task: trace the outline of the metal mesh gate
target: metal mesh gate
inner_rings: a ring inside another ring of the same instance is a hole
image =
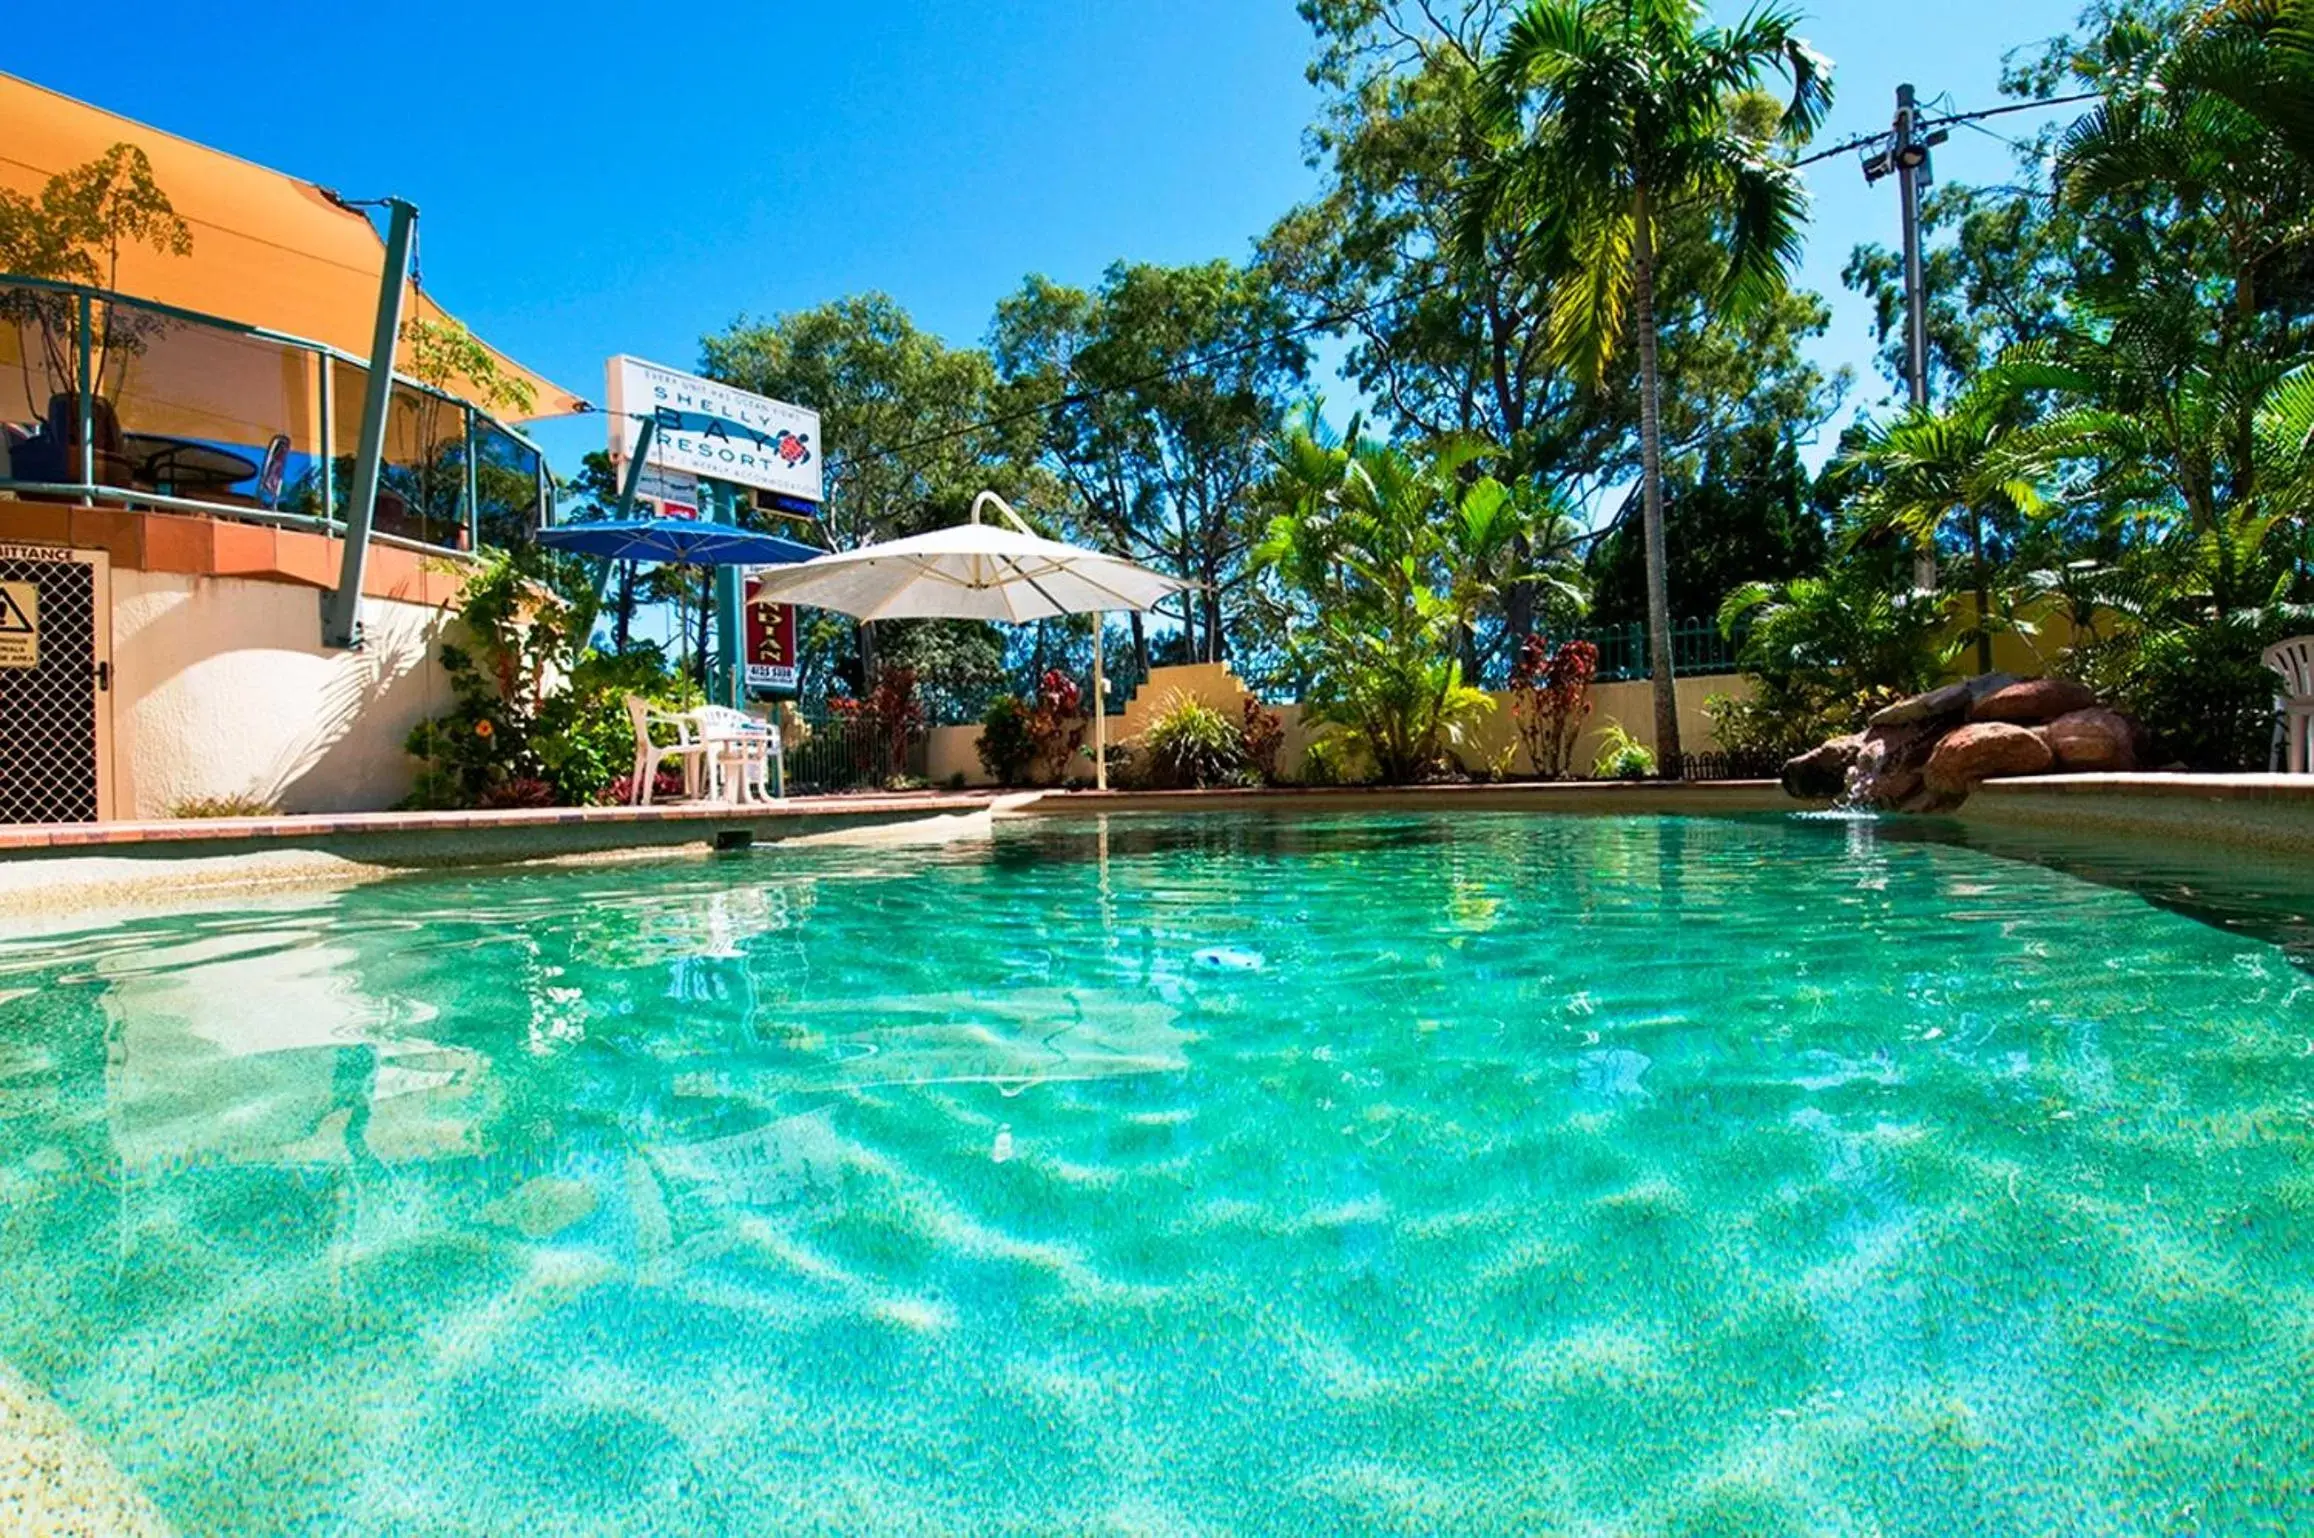
[[[0,666],[0,824],[96,821],[100,815],[98,623],[96,567],[76,560],[28,557],[20,548],[0,552],[0,583],[29,583],[37,589],[37,662],[33,667]]]

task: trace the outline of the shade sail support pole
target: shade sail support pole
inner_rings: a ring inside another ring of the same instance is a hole
[[[388,199],[389,223],[378,308],[361,418],[357,453],[346,509],[346,526],[338,586],[322,596],[322,643],[328,647],[347,649],[361,647],[360,597],[374,517],[392,396],[393,371],[405,302],[408,266],[417,215],[416,207],[400,199]]]
[[[333,376],[335,358],[325,352],[319,359],[319,441],[321,458],[319,484],[321,518],[325,534],[334,531],[337,510],[335,476],[334,414],[335,408]]]
[[[645,416],[642,420],[639,436],[630,454],[621,483],[616,518],[621,521],[631,520],[641,481],[653,444],[657,426],[656,417]]]
[[[1096,610],[1093,614],[1093,696],[1095,755],[1095,788],[1100,791],[1108,790],[1106,759],[1106,683],[1103,666],[1103,635],[1105,615]]]

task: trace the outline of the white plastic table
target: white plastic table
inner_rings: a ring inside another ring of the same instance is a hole
[[[781,751],[776,728],[730,707],[706,706],[687,713],[703,745],[704,799],[724,804],[739,805],[772,800],[767,784],[772,774],[772,759]]]

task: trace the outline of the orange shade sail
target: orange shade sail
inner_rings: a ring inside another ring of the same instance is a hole
[[[384,254],[383,241],[368,217],[339,203],[319,187],[144,125],[0,72],[0,186],[33,197],[57,173],[96,159],[117,142],[134,143],[150,158],[154,180],[192,230],[192,251],[186,256],[167,255],[148,246],[124,250],[116,286],[120,293],[328,344],[365,359],[371,347]],[[493,350],[502,369],[530,385],[535,401],[515,421],[557,416],[590,409],[584,399]],[[413,285],[404,314],[442,321],[451,317]],[[410,368],[406,340],[398,369]]]

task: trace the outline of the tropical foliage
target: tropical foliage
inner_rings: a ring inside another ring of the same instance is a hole
[[[1885,551],[1853,554],[1816,573],[1780,583],[1752,583],[1730,594],[1718,616],[1724,632],[1744,635],[1739,660],[1758,685],[1754,696],[1739,702],[1722,697],[1715,712],[1720,745],[1738,752],[1797,752],[1830,735],[1856,730],[1877,707],[1932,685],[1950,658],[1942,640],[1946,622],[1936,596],[1913,589],[1900,571],[1906,563]]]
[[[976,752],[985,773],[1000,786],[1022,784],[1037,755],[1037,742],[1031,724],[1032,709],[1017,696],[1004,695],[991,702],[984,713],[981,732],[976,741]]]
[[[454,639],[439,650],[453,693],[452,709],[413,728],[405,746],[421,767],[408,806],[431,809],[552,804],[581,805],[614,798],[613,787],[632,767],[634,739],[624,699],[632,693],[670,710],[698,703],[695,688],[670,672],[656,647],[609,654],[582,645],[591,607],[556,586],[559,573],[532,551],[495,551],[486,556],[462,590]]]
[[[1752,11],[1733,29],[1707,25],[1695,0],[1536,0],[1510,24],[1481,67],[1481,102],[1492,142],[1466,192],[1460,247],[1476,260],[1511,226],[1514,239],[1536,242],[1557,275],[1549,294],[1548,347],[1594,380],[1619,359],[1627,336],[1637,356],[1641,500],[1656,739],[1672,762],[1679,753],[1664,524],[1660,281],[1666,232],[1689,220],[1717,235],[1724,258],[1707,283],[1716,307],[1740,317],[1780,298],[1800,248],[1806,193],[1782,152],[1807,141],[1831,104],[1830,72],[1797,36],[1795,18],[1772,8]],[[1770,106],[1756,93],[1772,72],[1789,86],[1781,104]]]
[[[734,325],[702,342],[708,372],[826,412],[827,542],[849,546],[959,520],[980,489],[1000,491],[1044,531],[1133,555],[1196,583],[1185,597],[1104,635],[1118,673],[1216,659],[1271,696],[1302,698],[1323,736],[1303,776],[1420,779],[1464,762],[1490,686],[1511,685],[1522,742],[1539,772],[1577,770],[1558,653],[1529,642],[1589,623],[1645,624],[1654,692],[1651,728],[1629,739],[1681,771],[1670,648],[1675,621],[1717,614],[1754,683],[1714,706],[1720,747],[1769,751],[1854,726],[1888,697],[1995,664],[2074,674],[2146,720],[2162,758],[2215,768],[2263,763],[2270,689],[2258,649],[2313,624],[2314,380],[2314,12],[2305,0],[2094,0],[2075,32],[2015,58],[2003,82],[2019,101],[2085,94],[2027,143],[2001,186],[1939,185],[1925,203],[1929,408],[1876,401],[1819,468],[1811,445],[1852,382],[1809,361],[1830,311],[1788,283],[1806,229],[1802,153],[1832,104],[1830,72],[1773,0],[1740,16],[1684,0],[1301,0],[1321,105],[1308,137],[1317,190],[1274,222],[1247,261],[1118,262],[1082,288],[1033,274],[998,303],[979,346],[936,338],[878,293]],[[1005,780],[1063,778],[1080,753],[1091,622],[859,624],[822,617],[806,628],[807,692],[864,698],[885,668],[910,669],[936,718],[981,720],[986,766]],[[1843,280],[1873,303],[1891,381],[1899,379],[1902,263],[1870,245],[1851,253]],[[633,646],[635,604],[674,599],[702,648],[710,602],[678,575],[621,573],[612,602],[614,651]],[[1313,355],[1339,364],[1368,409],[1337,433],[1309,395]],[[1282,735],[1228,723],[1257,774],[1274,775]]]
[[[1236,783],[1247,777],[1249,766],[1241,725],[1218,709],[1194,697],[1178,693],[1168,699],[1140,738],[1148,779],[1155,788],[1184,789]]]
[[[2203,767],[2263,766],[2272,682],[2256,662],[2262,645],[2305,627],[2314,379],[2305,372],[2304,340],[2314,315],[2314,162],[2308,161],[2304,106],[2314,95],[2305,6],[2290,0],[2199,6],[2092,6],[2080,35],[2058,40],[2010,77],[2019,95],[2086,89],[2095,99],[2082,115],[2023,147],[2015,187],[1949,189],[1930,204],[1929,339],[1947,406],[1890,417],[1862,431],[1845,456],[1859,532],[1892,534],[1963,564],[1974,599],[1967,633],[1979,670],[1991,667],[1994,638],[2013,633],[2044,663],[2081,676],[2146,721],[2165,756]],[[1867,248],[1851,259],[1849,281],[1877,297],[1890,320],[1896,271],[1887,253]]]
[[[838,695],[828,698],[829,715],[849,728],[855,766],[872,784],[893,785],[907,778],[910,753],[926,719],[914,668],[889,664],[880,666],[870,688],[859,696]]]
[[[1310,719],[1355,736],[1383,779],[1396,784],[1432,775],[1494,702],[1464,673],[1464,645],[1480,604],[1506,584],[1549,579],[1504,563],[1515,532],[1545,516],[1492,476],[1466,476],[1477,464],[1468,449],[1421,456],[1368,440],[1332,444],[1306,419],[1283,440],[1266,494],[1277,509],[1258,554],[1278,582],[1287,619],[1284,645],[1295,671],[1307,682],[1302,696]]]
[[[1566,774],[1575,742],[1592,708],[1591,688],[1598,666],[1598,651],[1589,641],[1571,640],[1553,646],[1537,635],[1523,639],[1510,680],[1510,708],[1532,772],[1550,779]]]

